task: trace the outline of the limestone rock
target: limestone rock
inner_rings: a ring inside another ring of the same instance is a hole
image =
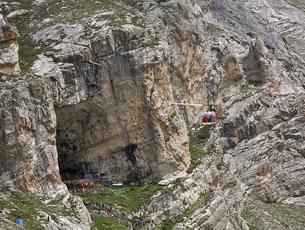
[[[56,139],[55,141],[56,127],[56,119],[53,105],[50,100],[50,92],[46,86],[43,90],[43,85],[36,77],[29,82],[22,78],[0,83],[1,91],[1,124],[0,128],[1,132],[1,140],[0,147],[2,156],[1,159],[1,184],[4,185],[6,181],[12,181],[16,188],[49,195],[68,192],[61,182],[57,162]],[[20,157],[23,160],[19,161]]]
[[[3,17],[1,13],[0,15],[0,75],[9,75],[18,73],[20,71],[19,64],[18,49],[19,49],[17,41],[18,36],[19,36],[17,31],[16,28],[7,23]]]
[[[226,60],[224,68],[227,74],[229,79],[236,80],[240,80],[242,78],[242,74],[238,61],[235,56],[231,55],[229,55]]]

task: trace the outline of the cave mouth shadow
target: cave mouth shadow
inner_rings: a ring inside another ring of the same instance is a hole
[[[55,108],[57,118],[56,137],[56,142],[58,154],[58,161],[59,169],[62,181],[87,179],[91,177],[120,183],[129,184],[140,184],[154,173],[150,164],[151,160],[145,160],[141,158],[146,157],[143,153],[143,145],[134,141],[130,140],[128,131],[124,122],[122,123],[115,111],[103,110],[95,105],[95,101],[90,99],[75,105]]]
[[[138,147],[138,145],[133,143],[128,145],[124,148],[128,161],[129,160],[133,165],[136,165],[137,161],[137,159],[135,153]]]
[[[82,157],[86,155],[86,149],[80,149],[81,145],[83,148],[86,144],[71,140],[70,136],[65,133],[68,131],[60,126],[57,129],[57,138],[58,162],[60,174],[62,180],[70,189],[72,181],[79,181],[83,180],[92,181],[97,183],[101,183],[105,185],[110,185],[118,183],[121,183],[125,185],[142,185],[143,176],[140,175],[137,163],[138,163],[137,156],[138,145],[133,142],[106,156],[97,156],[95,160],[91,160],[87,161]],[[74,137],[77,141],[82,139],[81,135]],[[122,164],[123,168],[117,168]]]

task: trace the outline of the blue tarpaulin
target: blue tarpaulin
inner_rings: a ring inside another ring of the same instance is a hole
[[[24,224],[24,220],[21,218],[17,218],[16,221],[16,225],[23,226]]]
[[[98,179],[99,178],[98,173],[87,173],[89,174],[85,174],[84,178],[87,179]]]

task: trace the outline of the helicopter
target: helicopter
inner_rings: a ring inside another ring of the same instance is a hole
[[[203,112],[200,116],[201,116],[201,120],[204,125],[212,125],[216,123],[217,121],[222,115],[224,111],[221,107],[220,105],[214,104],[200,104],[194,103],[176,102],[171,102],[172,105],[185,106],[199,107],[201,108],[206,106],[207,108],[208,106],[208,110]]]

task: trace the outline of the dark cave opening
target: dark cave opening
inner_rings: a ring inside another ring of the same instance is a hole
[[[126,133],[126,124],[117,119],[115,114],[110,111],[101,110],[91,103],[93,99],[76,105],[56,109],[57,121],[57,132],[56,139],[58,155],[59,168],[62,180],[65,182],[73,180],[95,179],[102,180],[106,183],[110,183],[139,184],[143,176],[140,176],[138,162],[137,158],[139,147],[137,143],[132,143]]]
[[[124,148],[125,150],[126,155],[129,161],[134,165],[137,163],[137,158],[136,160],[135,152],[138,146],[135,144],[130,144],[128,145]]]

